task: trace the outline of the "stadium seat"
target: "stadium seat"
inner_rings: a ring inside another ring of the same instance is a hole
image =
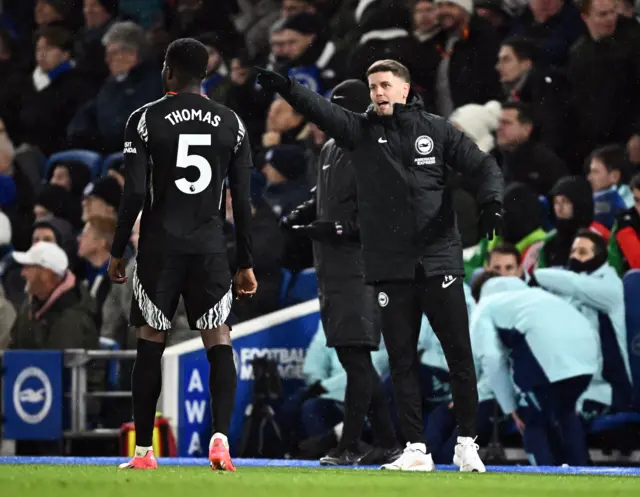
[[[55,153],[50,156],[45,167],[44,175],[45,181],[48,179],[50,169],[54,164],[67,161],[78,162],[85,164],[91,172],[91,181],[101,176],[102,172],[102,166],[103,160],[101,155],[94,151],[79,149],[72,149]]]
[[[110,166],[115,162],[119,162],[123,160],[123,153],[121,152],[116,152],[107,156],[102,164],[101,176],[102,175],[106,175],[107,172]]]
[[[294,273],[289,270],[282,268],[281,273],[282,277],[280,290],[279,301],[281,307],[286,307],[314,299],[318,297],[318,286],[315,268],[310,268]]]
[[[119,362],[116,360],[108,360],[106,363],[106,386],[107,390],[117,390],[118,386],[118,382]],[[100,350],[110,350],[115,351],[121,349],[115,340],[105,337],[100,337],[99,340]]]
[[[635,269],[626,273],[623,278],[626,315],[627,334],[629,359],[633,382],[633,402],[634,410],[640,411],[640,269]]]

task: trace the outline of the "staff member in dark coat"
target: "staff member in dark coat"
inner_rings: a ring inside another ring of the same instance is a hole
[[[480,151],[473,142],[444,119],[426,112],[416,96],[407,102],[410,92],[410,76],[407,68],[392,59],[375,62],[367,71],[372,105],[365,114],[356,114],[329,102],[296,82],[269,71],[259,70],[258,81],[262,86],[280,93],[293,107],[351,152],[357,180],[360,230],[367,283],[373,283],[381,311],[382,330],[389,357],[402,434],[407,443],[404,453],[394,463],[383,465],[383,469],[422,471],[433,471],[434,463],[424,441],[417,346],[422,313],[426,314],[442,345],[450,371],[452,391],[460,433],[453,461],[464,471],[485,471],[474,440],[476,432],[477,388],[462,279],[464,274],[461,242],[447,185],[448,165],[462,172],[471,187],[475,187],[480,208],[480,235],[492,237],[501,224],[501,206],[504,183],[498,166],[492,157]]]
[[[357,194],[355,171],[348,157],[332,138],[323,147],[318,161],[316,189],[311,200],[303,204],[282,220],[282,225],[288,229],[313,238],[314,260],[318,278],[322,322],[328,347],[335,347],[339,359],[347,374],[347,384],[344,403],[345,411],[344,427],[339,446],[320,461],[323,465],[347,465],[357,463],[360,459],[358,444],[368,411],[377,445],[384,449],[380,455],[388,460],[396,444],[383,385],[372,363],[371,351],[378,349],[380,342],[380,322],[375,300],[373,287],[364,283],[364,266],[359,236]],[[339,84],[331,94],[331,101],[352,112],[364,112],[370,103],[366,86],[361,80],[348,80]]]

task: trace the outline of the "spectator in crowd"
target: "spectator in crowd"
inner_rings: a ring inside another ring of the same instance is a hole
[[[266,121],[266,130],[262,137],[262,144],[264,148],[267,148],[282,144],[303,146],[303,141],[310,136],[310,124],[305,120],[303,116],[294,111],[290,104],[281,98],[276,98],[270,105]]]
[[[440,30],[438,18],[438,8],[433,0],[415,0],[412,7],[413,27],[413,36],[422,44],[432,39]]]
[[[568,110],[569,88],[567,78],[561,71],[541,64],[538,60],[538,51],[534,41],[521,37],[509,37],[503,41],[498,54],[498,61],[496,66],[504,92],[504,98],[506,102],[520,102],[529,104],[533,118],[538,125],[540,141],[557,154],[561,155],[566,152],[566,131],[569,120]]]
[[[497,74],[493,68],[499,47],[499,41],[495,32],[488,22],[473,14],[473,4],[471,0],[461,0],[449,1],[437,0],[439,20],[442,31],[433,39],[433,46],[428,55],[427,67],[432,68],[432,79],[427,88],[425,99],[434,98],[432,102],[425,101],[427,108],[434,108],[440,116],[448,118],[456,108],[469,103],[483,104],[488,101],[500,98],[501,92]]]
[[[576,159],[580,164],[594,148],[614,143],[625,144],[632,162],[640,163],[640,93],[637,89],[640,78],[640,28],[635,20],[617,16],[615,0],[581,0],[578,4],[588,31],[572,51],[568,72],[572,90],[571,94],[572,122],[575,131]]]
[[[111,75],[100,89],[96,97],[90,100],[77,111],[67,130],[71,146],[96,150],[104,155],[122,150],[122,131],[131,113],[149,102],[162,97],[162,88],[161,79],[157,69],[145,60],[147,45],[143,29],[130,21],[113,23],[102,40],[106,51],[106,61]]]
[[[78,348],[93,350],[98,349],[98,333],[93,320],[94,304],[86,291],[76,284],[75,276],[68,269],[68,260],[63,250],[55,244],[47,242],[39,242],[26,252],[13,252],[13,258],[23,266],[22,273],[27,283],[28,299],[19,310],[17,319],[12,330],[10,348],[15,349],[47,349],[60,350]]]
[[[583,397],[582,412],[588,419],[610,412],[623,412],[631,408],[632,396],[632,383],[627,344],[627,335],[623,284],[613,268],[607,262],[607,244],[601,236],[588,230],[579,231],[573,243],[567,269],[555,268],[534,270],[534,279],[542,288],[562,297],[572,304],[589,320],[591,327],[599,332],[600,353],[599,368]]]
[[[72,2],[68,0],[36,0],[34,7],[34,19],[37,27],[50,26],[54,25],[69,28],[73,27],[68,19],[70,15],[72,6]]]
[[[592,229],[608,238],[610,234],[604,227],[593,221],[593,197],[590,185],[585,178],[577,176],[571,176],[560,179],[549,193],[549,199],[551,206],[551,215],[555,228],[549,235],[540,249],[537,264],[537,268],[556,267],[563,267],[567,265],[572,244],[578,231],[587,228]]]
[[[105,50],[102,40],[104,36],[114,22],[118,12],[118,0],[83,0],[84,26],[77,36],[74,50],[76,62],[76,69],[90,86],[92,90],[92,95],[96,94],[109,75],[109,71],[105,59]]]
[[[288,64],[286,34],[283,28],[287,19],[280,19],[269,28],[269,41],[270,51],[267,57],[267,67],[271,70],[273,70],[286,75]]]
[[[245,32],[245,44],[249,51],[250,58],[257,58],[266,51],[269,44],[268,34],[270,28],[282,23],[287,19],[301,13],[308,13],[312,14],[316,13],[316,9],[313,0],[281,0],[279,9],[276,1],[272,0],[263,0],[254,5],[251,11],[248,21],[249,25]]]
[[[71,56],[73,48],[72,34],[61,26],[44,26],[37,31],[34,38],[36,40],[35,55],[37,66],[32,75],[32,83],[22,96],[20,114],[21,125],[26,134],[24,140],[38,147],[46,156],[65,148],[67,143],[65,130],[76,111],[89,97],[89,89],[75,69]]]
[[[53,217],[47,217],[38,221],[33,224],[32,241],[32,246],[41,241],[54,243],[63,249],[67,256],[69,263],[69,268],[74,274],[78,274],[77,242],[74,229],[70,223],[64,219]]]
[[[539,195],[546,195],[560,178],[567,175],[567,168],[561,159],[546,145],[537,139],[534,132],[536,124],[531,108],[526,104],[518,102],[512,102],[504,104],[497,132],[497,141],[502,157],[503,168],[506,183],[515,182],[521,182],[527,184]]]
[[[85,163],[74,161],[66,161],[63,163],[58,163],[52,164],[48,172],[47,179],[50,184],[61,186],[70,193],[69,200],[69,217],[73,219],[81,219],[81,204],[84,191],[91,179],[91,172]]]
[[[580,14],[573,0],[529,0],[527,9],[513,22],[512,34],[527,37],[537,42],[541,48],[541,61],[546,65],[564,67],[568,62],[571,48],[574,43],[585,31],[584,25],[580,18]]]
[[[267,187],[265,193],[265,199],[272,211],[278,218],[287,214],[296,207],[309,198],[309,189],[306,179],[306,161],[304,149],[295,145],[278,145],[269,150],[265,157],[265,163],[261,171],[267,181]]]
[[[576,403],[588,386],[598,367],[598,341],[596,333],[586,318],[571,305],[560,298],[538,288],[529,288],[521,279],[513,277],[501,277],[496,273],[486,271],[474,281],[473,294],[479,303],[472,317],[471,337],[474,354],[503,412],[512,416],[516,425],[523,435],[525,451],[534,465],[546,466],[564,463],[574,466],[585,466],[588,458],[585,436],[576,411]],[[551,441],[554,436],[555,427],[559,428],[562,451],[561,460],[555,460],[552,454]],[[526,407],[519,407],[514,386],[521,391],[526,401]]]
[[[488,21],[492,26],[501,40],[507,37],[511,28],[512,14],[511,10],[505,1],[501,0],[474,0],[474,10],[476,15]]]
[[[84,197],[82,201],[82,220],[85,224],[91,216],[107,217],[116,220],[122,192],[122,188],[117,180],[111,176],[105,176],[89,184],[84,192]]]
[[[197,39],[204,44],[208,51],[209,57],[206,75],[202,83],[202,93],[206,95],[211,99],[224,104],[227,92],[230,85],[229,76],[229,69],[223,57],[220,40],[216,33],[210,32],[199,36]]]
[[[20,95],[28,83],[27,76],[28,66],[21,55],[17,41],[8,29],[0,28],[0,89],[0,119],[4,121],[2,127],[15,142],[20,143],[21,139],[20,110]]]
[[[627,161],[626,152],[623,147],[616,145],[611,145],[597,149],[591,153],[587,161],[588,173],[587,177],[592,187],[594,199],[594,220],[600,223],[609,229],[613,228],[616,217],[633,205],[633,197],[629,188],[625,183],[627,168]]]
[[[16,312],[11,302],[6,299],[3,287],[0,284],[0,350],[6,349],[8,347],[10,340],[10,332],[16,318]]]
[[[514,276],[519,278],[523,278],[525,273],[521,264],[521,254],[514,245],[505,242],[498,245],[492,249],[489,253],[486,266],[488,270],[497,273],[501,276]]]
[[[347,77],[357,79],[365,79],[367,70],[375,61],[383,59],[394,59],[405,65],[412,75],[412,84],[414,90],[421,94],[428,94],[430,79],[428,71],[424,64],[420,43],[411,35],[412,23],[411,14],[407,8],[400,8],[395,0],[374,0],[368,1],[360,0],[355,10],[355,24],[352,28],[357,38],[353,42],[348,59]]]
[[[106,300],[109,296],[112,284],[106,274],[110,256],[111,247],[115,233],[116,225],[115,219],[111,217],[99,217],[94,215],[89,217],[82,232],[78,238],[78,255],[82,262],[78,275],[80,280],[96,303],[96,312],[95,316],[97,328],[101,328],[103,309]]]
[[[72,206],[72,198],[70,193],[64,188],[58,185],[45,184],[35,199],[33,210],[34,219],[37,221],[53,216],[64,219],[70,222],[75,229],[81,229],[82,223]]]
[[[344,56],[336,51],[335,45],[326,35],[323,19],[318,14],[302,13],[286,19],[282,27],[284,50],[287,61],[288,74],[312,90],[325,95],[340,81],[344,78]]]
[[[640,269],[640,173],[632,179],[630,185],[634,200],[634,206],[629,209],[619,216],[611,236],[609,248],[609,261],[621,277],[628,269]]]

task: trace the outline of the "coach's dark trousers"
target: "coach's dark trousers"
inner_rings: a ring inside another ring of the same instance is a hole
[[[475,370],[470,341],[468,317],[463,285],[463,277],[440,276],[426,277],[420,265],[413,281],[398,281],[376,282],[374,286],[381,313],[383,336],[389,357],[391,374],[400,426],[405,441],[411,443],[424,442],[422,401],[419,377],[419,359],[417,347],[422,315],[424,311],[441,344],[450,370],[450,380],[460,437],[476,437],[477,387]]]

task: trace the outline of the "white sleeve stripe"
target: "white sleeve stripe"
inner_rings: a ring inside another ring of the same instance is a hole
[[[148,143],[148,131],[146,121],[146,117],[147,109],[145,109],[142,115],[138,124],[137,129],[139,135],[145,144]]]
[[[236,144],[234,148],[234,153],[236,153],[239,148],[246,133],[244,126],[241,120],[238,115],[234,112],[232,111],[238,122],[238,129],[237,140]]]

